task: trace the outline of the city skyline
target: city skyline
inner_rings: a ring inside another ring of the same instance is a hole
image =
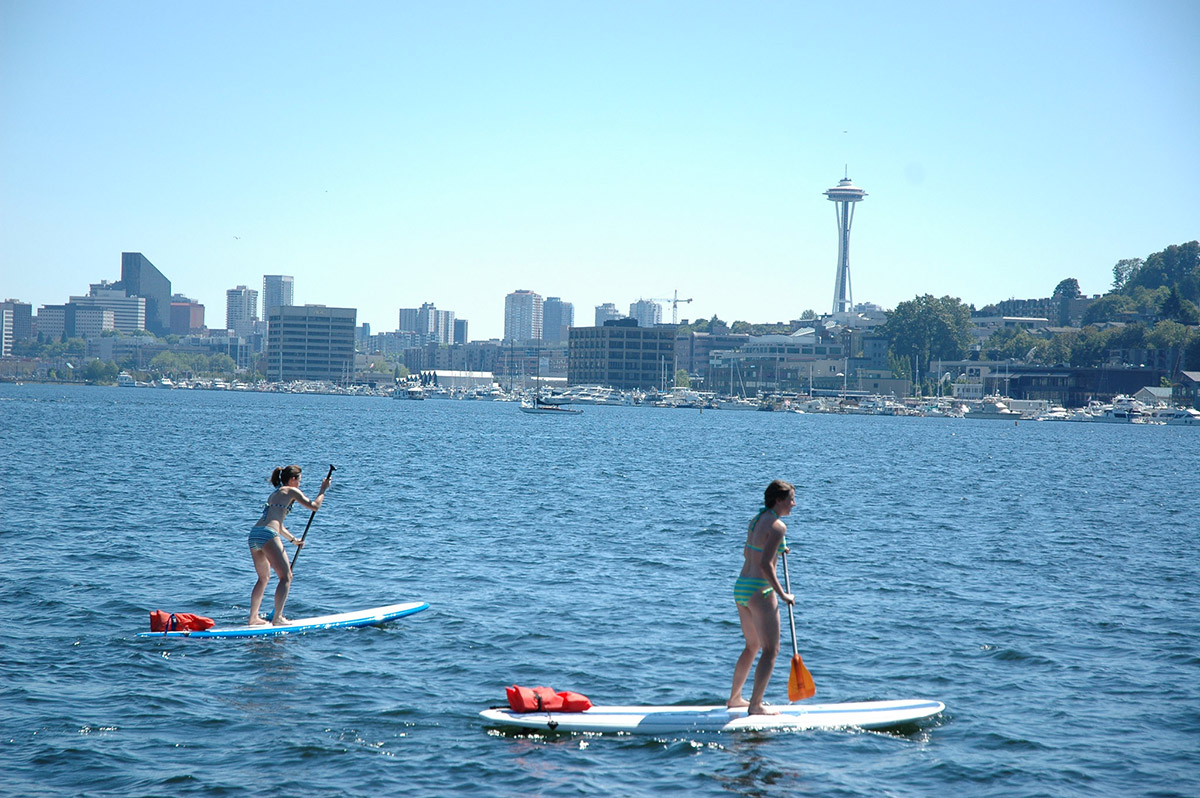
[[[891,307],[918,294],[951,295],[978,307],[1005,299],[1049,296],[1060,279],[1075,277],[1086,295],[1109,290],[1114,263],[1199,237],[1200,161],[1195,145],[1200,56],[1189,40],[1200,21],[1194,2],[1014,3],[1001,8],[941,2],[832,8],[777,4],[612,3],[594,7],[521,2],[458,9],[365,2],[346,9],[321,2],[297,3],[283,21],[269,6],[223,7],[196,9],[138,2],[114,6],[18,0],[0,6],[0,214],[0,292],[36,306],[62,303],[101,276],[115,280],[118,252],[143,252],[181,292],[206,306],[210,322],[223,314],[225,290],[279,273],[296,277],[296,303],[351,307],[375,330],[390,330],[398,308],[430,301],[470,320],[476,340],[503,336],[503,297],[520,286],[574,303],[583,321],[599,305],[678,295],[695,299],[679,317],[775,322],[826,309],[834,286],[838,241],[825,191],[847,172],[871,194],[854,227],[854,300]],[[1148,199],[1166,181],[1168,200]]]

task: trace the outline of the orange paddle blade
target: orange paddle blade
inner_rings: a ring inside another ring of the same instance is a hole
[[[811,674],[805,666],[800,655],[796,652],[791,661],[791,668],[788,685],[788,696],[790,701],[796,701],[812,697],[815,693],[815,686]]]

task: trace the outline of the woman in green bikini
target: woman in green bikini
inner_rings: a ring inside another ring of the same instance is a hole
[[[788,550],[785,539],[786,527],[782,520],[796,505],[793,485],[776,479],[764,491],[764,507],[750,522],[744,547],[744,564],[734,587],[734,596],[746,646],[736,662],[728,707],[747,707],[748,714],[778,714],[764,707],[764,695],[773,670],[780,643],[780,623],[778,599],[794,605],[794,595],[785,592],[776,575],[777,554]],[[755,673],[751,698],[747,702],[741,694],[755,657],[761,652]]]

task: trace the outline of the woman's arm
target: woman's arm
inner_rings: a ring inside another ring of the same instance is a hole
[[[777,520],[771,525],[764,542],[759,564],[763,576],[779,597],[788,603],[790,596],[779,581],[776,571],[776,561],[779,547],[786,534],[786,528],[781,521]]]

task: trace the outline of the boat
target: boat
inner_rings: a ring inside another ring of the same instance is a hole
[[[987,397],[978,403],[970,406],[964,417],[970,419],[1020,420],[1022,416],[1019,412],[1012,410],[1003,402],[999,396]]]
[[[540,341],[539,341],[536,357],[538,368],[536,373],[532,400],[525,400],[520,402],[519,409],[522,413],[549,415],[578,415],[583,411],[566,406],[571,400],[560,395],[555,401],[548,402],[542,399],[540,387]]]
[[[421,385],[409,385],[407,386],[397,386],[392,392],[392,397],[395,399],[420,400],[425,399],[425,392]]]
[[[1193,408],[1171,407],[1154,408],[1150,413],[1150,421],[1154,423],[1177,426],[1195,426],[1200,427],[1200,411]]]
[[[118,374],[117,381],[117,385],[120,387],[137,387],[137,381],[128,373],[123,371]]]
[[[1149,420],[1146,405],[1128,395],[1116,395],[1110,405],[1104,405],[1102,410],[1098,415],[1094,415],[1094,421],[1105,423],[1144,423]]]

